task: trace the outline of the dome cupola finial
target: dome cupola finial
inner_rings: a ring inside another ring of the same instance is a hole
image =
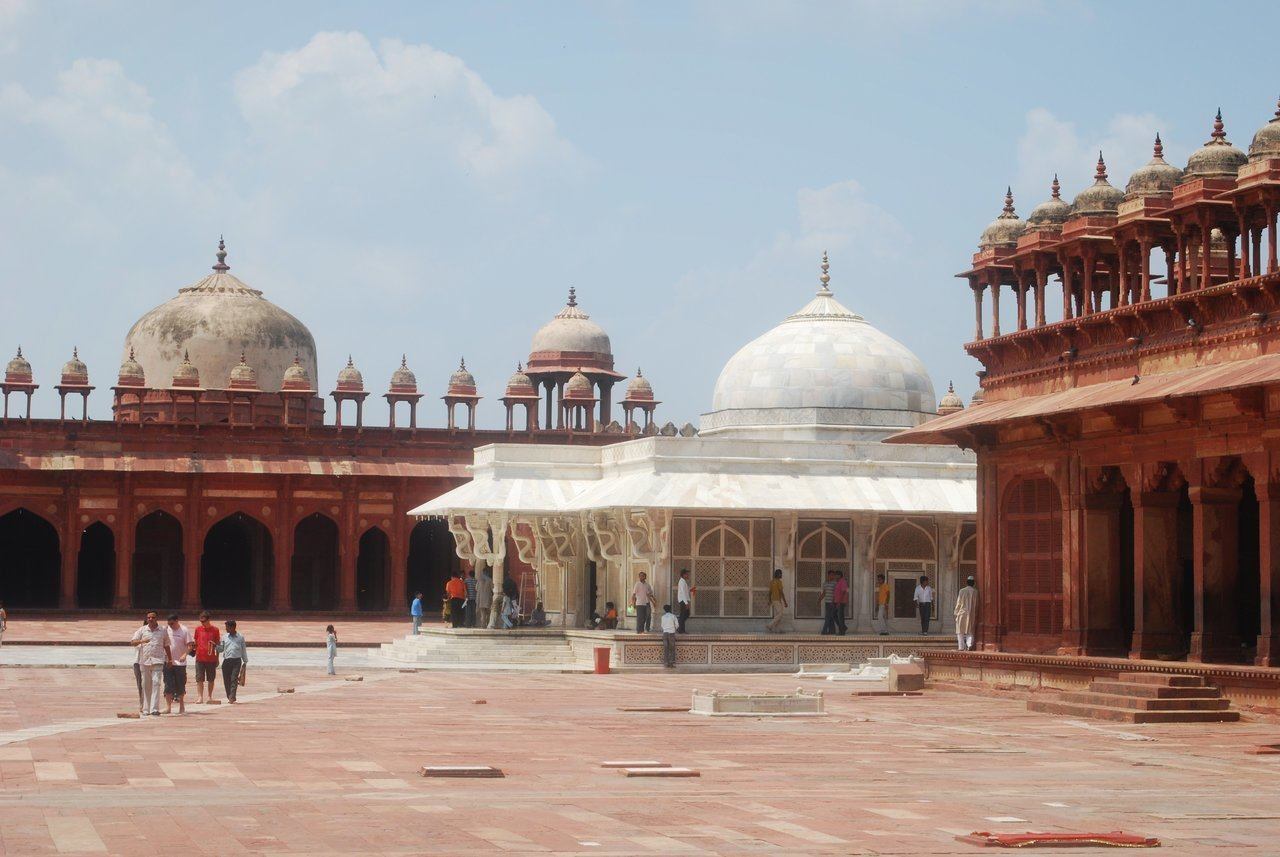
[[[816,293],[820,296],[831,296],[832,294],[829,288],[830,277],[829,272],[829,260],[827,251],[824,250],[820,267],[821,273],[819,278],[820,282],[820,290]]]
[[[1161,138],[1159,132],[1157,132],[1155,138],[1153,149],[1153,158],[1158,159],[1163,159],[1163,147]]]
[[[1014,216],[1015,214],[1014,202],[1011,190],[1011,186],[1007,186],[1004,208],[1002,213],[1007,215]]]
[[[1055,173],[1051,186],[1051,198],[1058,201],[1061,197],[1060,190],[1060,182],[1057,173]]]
[[[577,307],[576,294],[576,288],[570,285],[567,306],[572,307]]]
[[[230,268],[225,262],[227,255],[225,247],[225,242],[220,234],[218,245],[218,249],[216,253],[217,263],[211,268],[215,271],[220,273],[228,271]]]
[[[1095,179],[1095,183],[1106,182],[1108,177],[1106,166],[1102,151],[1100,149],[1096,168]]]
[[[1216,113],[1211,139],[1219,141],[1224,141],[1226,136],[1222,117],[1221,108],[1219,107]]]

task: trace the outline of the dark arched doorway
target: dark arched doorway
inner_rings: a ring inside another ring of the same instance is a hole
[[[293,554],[291,564],[291,603],[294,610],[331,610],[336,608],[338,599],[339,536],[337,524],[326,516],[316,513],[301,520],[295,528]]]
[[[82,531],[77,561],[77,583],[76,596],[77,606],[81,608],[95,608],[110,607],[113,602],[115,573],[115,556],[114,535],[111,529],[101,522],[95,522]]]
[[[139,520],[136,527],[132,572],[132,604],[136,607],[149,608],[161,605],[178,605],[182,600],[184,559],[182,526],[178,519],[166,512],[156,510]]]
[[[8,607],[52,607],[58,604],[61,556],[57,531],[48,521],[27,509],[20,508],[0,517],[0,600]]]
[[[444,585],[454,569],[459,568],[460,563],[454,550],[454,541],[446,523],[440,520],[425,520],[418,523],[411,531],[406,576],[406,592],[401,595],[407,605],[415,592],[421,591],[424,595],[423,604],[427,612],[439,611],[444,595]]]
[[[389,606],[388,578],[389,542],[385,533],[379,528],[368,529],[360,538],[356,575],[356,590],[357,606],[359,610],[378,611],[387,610]]]
[[[243,513],[235,513],[214,525],[205,537],[201,563],[201,602],[204,607],[214,609],[266,609],[269,600],[272,574],[272,536],[263,524]]]

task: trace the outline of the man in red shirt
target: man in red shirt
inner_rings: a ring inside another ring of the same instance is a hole
[[[459,571],[454,571],[453,575],[446,584],[446,593],[450,603],[450,614],[451,626],[455,628],[462,627],[464,623],[464,607],[467,597],[466,587]]]
[[[200,614],[200,625],[194,630],[196,670],[196,679],[198,695],[197,704],[205,704],[205,681],[208,686],[208,702],[213,702],[213,686],[218,664],[217,645],[220,640],[220,631],[210,621],[210,614],[206,611]]]
[[[838,635],[844,635],[848,632],[845,617],[849,600],[849,590],[848,583],[842,571],[836,571],[837,579],[834,594],[836,631]]]

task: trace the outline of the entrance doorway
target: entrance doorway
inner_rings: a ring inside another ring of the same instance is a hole
[[[440,520],[427,520],[419,522],[411,531],[406,573],[406,593],[397,593],[406,609],[415,592],[422,591],[424,611],[438,612],[443,600],[445,583],[455,569],[460,569],[460,562],[454,550],[454,542],[446,523]]]
[[[182,525],[175,517],[162,511],[154,511],[143,518],[136,524],[134,545],[131,603],[136,607],[179,605],[182,600],[184,558]]]
[[[356,576],[357,606],[359,610],[380,611],[389,609],[388,586],[389,554],[389,543],[386,534],[380,529],[375,527],[368,530],[360,537]]]
[[[291,569],[291,603],[294,610],[330,610],[336,608],[338,599],[338,544],[339,536],[337,524],[325,515],[315,513],[301,520],[295,528]]]
[[[115,573],[114,533],[103,522],[95,522],[82,531],[77,561],[77,583],[76,596],[77,606],[81,608],[96,608],[109,607],[113,604]]]
[[[269,601],[273,571],[272,536],[264,525],[244,513],[235,513],[214,525],[205,537],[201,562],[201,603],[208,609],[266,609]]]
[[[0,517],[0,600],[8,607],[54,607],[58,605],[61,557],[57,531],[48,521],[27,509],[20,508]]]

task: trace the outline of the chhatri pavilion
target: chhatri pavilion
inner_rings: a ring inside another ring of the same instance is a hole
[[[950,607],[961,578],[976,573],[974,461],[970,453],[927,446],[888,446],[882,439],[964,408],[953,391],[938,405],[928,370],[912,352],[835,299],[824,255],[817,295],[782,322],[745,345],[723,367],[699,429],[669,430],[602,446],[497,443],[477,448],[469,482],[413,509],[414,516],[446,520],[460,557],[476,567],[492,567],[497,590],[514,551],[556,626],[580,627],[610,600],[623,612],[639,572],[647,573],[660,603],[675,602],[674,584],[681,569],[689,569],[695,589],[690,630],[700,634],[761,634],[770,613],[767,597],[772,570],[780,567],[797,632],[815,635],[822,625],[819,595],[827,571],[841,571],[852,584],[848,621],[852,634],[872,634],[875,574],[885,574],[892,587],[890,626],[894,634],[920,634],[912,596],[919,575],[927,575],[938,589],[939,633],[951,627]],[[652,396],[647,381],[638,375],[628,389],[628,397]],[[573,406],[572,379],[565,399]],[[859,653],[831,651],[826,658]]]

